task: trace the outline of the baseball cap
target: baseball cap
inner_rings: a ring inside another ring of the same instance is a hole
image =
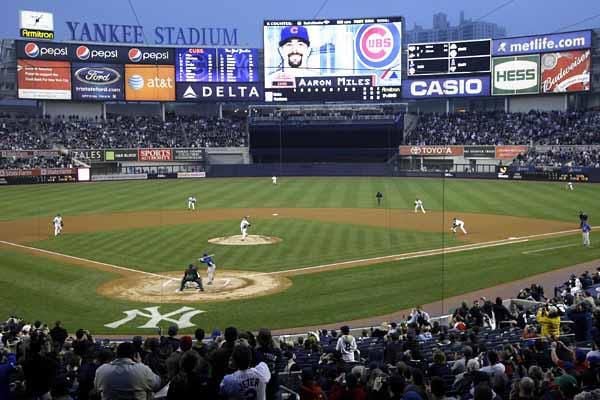
[[[307,30],[304,26],[300,26],[292,25],[293,26],[288,26],[284,28],[281,32],[279,46],[282,46],[289,41],[293,39],[297,39],[305,43],[310,47],[310,43]]]
[[[573,376],[566,374],[564,374],[555,379],[555,384],[557,384],[563,392],[570,390],[571,390],[577,387],[577,381]]]

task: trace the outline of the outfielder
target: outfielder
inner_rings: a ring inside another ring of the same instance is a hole
[[[57,214],[54,218],[52,222],[54,227],[54,235],[55,237],[61,234],[64,226],[63,220],[61,215],[59,214]]]
[[[591,228],[587,221],[582,223],[582,228],[581,226],[583,239],[583,244],[585,247],[589,247],[590,245],[590,237],[589,239]]]
[[[421,213],[426,213],[426,211],[424,209],[422,200],[416,198],[414,202],[415,208],[414,207],[414,212],[417,213],[419,209],[423,212]]]
[[[188,267],[185,271],[182,279],[181,284],[179,291],[183,291],[187,282],[194,282],[197,284],[199,291],[204,291],[201,277],[198,273],[196,266],[190,263]]]
[[[240,240],[244,241],[247,237],[248,236],[247,231],[248,229],[251,225],[248,219],[249,218],[248,216],[244,216],[241,221],[240,223],[240,227],[242,236],[242,239]]]
[[[567,189],[571,191],[575,190],[574,189],[572,182],[568,182],[567,185]]]
[[[197,201],[195,196],[189,196],[188,199],[188,210],[195,210],[196,201]]]
[[[213,256],[214,255],[209,255],[205,252],[202,257],[198,259],[200,262],[207,265],[207,270],[208,280],[207,285],[212,285],[214,278],[216,267],[216,265],[212,258]]]
[[[451,229],[453,233],[456,233],[456,229],[459,228],[461,229],[464,234],[467,234],[467,232],[464,227],[464,221],[454,218],[453,221],[452,227]]]
[[[272,182],[275,186],[277,183],[277,178],[276,176],[272,176]]]

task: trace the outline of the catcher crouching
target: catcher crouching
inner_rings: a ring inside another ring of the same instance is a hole
[[[184,275],[182,279],[181,284],[179,291],[183,291],[187,282],[196,282],[199,291],[204,291],[203,287],[202,280],[198,272],[197,267],[193,264],[189,264],[188,268],[185,270]]]

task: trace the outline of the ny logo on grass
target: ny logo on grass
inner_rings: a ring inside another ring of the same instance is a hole
[[[196,325],[191,322],[191,318],[198,314],[204,313],[205,311],[193,309],[193,308],[185,306],[163,315],[159,311],[159,306],[155,306],[153,307],[147,307],[142,310],[137,309],[122,311],[126,315],[123,319],[104,325],[105,327],[112,328],[116,328],[134,320],[138,317],[148,318],[148,321],[143,325],[137,327],[140,328],[158,328],[158,324],[162,321],[166,321],[176,325],[180,328],[188,328]],[[181,316],[177,319],[172,318],[181,313]]]

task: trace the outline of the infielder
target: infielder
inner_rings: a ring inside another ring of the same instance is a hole
[[[424,209],[422,200],[416,198],[414,202],[414,207],[415,205],[414,212],[417,213],[419,209],[423,212],[421,213],[426,213],[426,211]]]
[[[377,192],[375,198],[376,196],[377,205],[380,206],[381,204],[381,202],[383,198],[383,193],[379,191]]]
[[[189,196],[188,199],[188,210],[195,210],[196,201],[197,201],[196,197],[194,196]]]
[[[188,268],[184,271],[184,275],[182,279],[181,284],[179,291],[183,291],[187,282],[194,282],[197,284],[199,291],[204,291],[201,277],[198,273],[196,265],[189,264]]]
[[[467,232],[464,227],[464,221],[454,218],[453,221],[452,227],[451,229],[453,233],[456,233],[456,229],[459,228],[461,229],[464,234],[467,234]]]
[[[55,237],[60,235],[64,226],[63,220],[61,215],[57,214],[52,221],[54,228],[54,235]]]
[[[207,265],[207,270],[208,280],[207,285],[212,285],[214,278],[216,267],[216,265],[212,258],[213,256],[214,255],[209,255],[205,252],[202,257],[198,259],[200,262]]]
[[[572,182],[568,182],[567,185],[567,189],[571,191],[575,190],[574,189]]]
[[[277,183],[277,178],[276,176],[272,176],[272,182],[275,186]]]
[[[248,219],[249,218],[248,216],[244,216],[241,221],[240,224],[240,228],[242,236],[242,239],[240,240],[244,241],[248,235],[247,232],[248,229],[251,225]]]
[[[591,228],[587,221],[582,223],[582,228],[581,226],[582,231],[583,241],[583,246],[588,247],[590,246],[590,237],[589,239]]]

